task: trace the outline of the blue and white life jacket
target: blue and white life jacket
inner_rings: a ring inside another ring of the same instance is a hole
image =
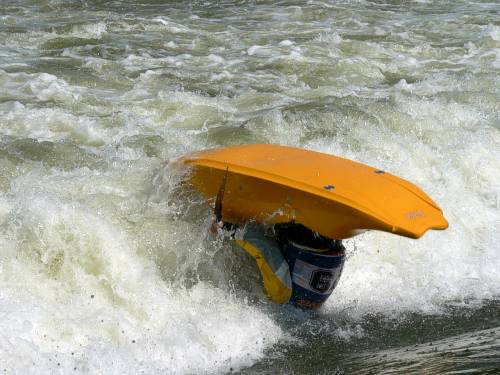
[[[278,303],[288,303],[305,308],[316,308],[321,306],[328,298],[336,286],[341,275],[345,259],[345,250],[340,241],[331,240],[317,235],[305,227],[294,225],[288,225],[284,227],[276,227],[276,236],[267,235],[261,226],[254,224],[249,224],[240,235],[235,237],[236,243],[252,256],[256,261],[262,276],[265,292],[272,300]]]

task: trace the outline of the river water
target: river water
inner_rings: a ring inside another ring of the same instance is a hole
[[[142,373],[203,374],[213,373],[359,374],[498,373],[500,364],[500,4],[494,1],[184,1],[0,0],[0,371],[7,373]],[[297,146],[350,158],[394,173],[419,185],[442,207],[451,226],[444,232],[430,232],[417,241],[372,231],[347,241],[348,259],[340,285],[320,311],[306,312],[268,302],[260,287],[259,273],[252,261],[225,240],[207,234],[212,210],[198,198],[178,187],[176,174],[165,166],[167,160],[192,151],[218,146],[260,142]]]

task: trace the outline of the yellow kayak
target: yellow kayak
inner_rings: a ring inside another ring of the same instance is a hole
[[[447,229],[448,223],[437,204],[419,188],[405,180],[385,172],[357,162],[334,156],[302,149],[268,144],[253,144],[202,151],[181,157],[180,162],[192,167],[188,176],[189,182],[209,200],[214,202],[222,187],[224,192],[222,203],[222,219],[227,222],[240,223],[251,219],[264,224],[272,224],[293,222],[301,224],[327,237],[335,239],[346,239],[367,230],[379,230],[417,239],[430,229]]]

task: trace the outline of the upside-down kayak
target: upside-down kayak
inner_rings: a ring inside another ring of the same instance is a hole
[[[217,225],[226,226],[232,234],[236,244],[254,258],[261,273],[264,289],[269,297],[277,303],[289,303],[304,308],[318,308],[330,297],[340,278],[345,260],[345,249],[341,240],[371,229],[384,231],[417,239],[430,229],[446,229],[448,224],[440,208],[424,192],[414,185],[389,173],[349,160],[321,153],[283,146],[263,144],[254,144],[209,150],[187,155],[177,160],[183,165],[189,166],[190,170],[185,179],[214,204]]]
[[[224,184],[222,218],[225,222],[239,223],[251,220],[264,224],[299,223],[328,238],[345,239],[367,230],[379,230],[417,239],[430,229],[446,229],[448,225],[442,211],[432,199],[412,183],[388,173],[357,162],[334,156],[302,149],[268,144],[252,144],[201,151],[181,157],[181,162],[192,167],[189,177],[189,182],[208,199],[213,201]]]

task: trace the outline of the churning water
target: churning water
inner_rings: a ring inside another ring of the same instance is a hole
[[[500,372],[500,3],[481,1],[184,1],[0,0],[0,370],[9,373],[246,373],[449,373]],[[212,210],[195,196],[176,187],[175,173],[165,166],[168,159],[203,148],[254,142],[280,143],[343,156],[390,171],[420,185],[442,207],[451,227],[445,232],[430,232],[418,241],[372,232],[348,241],[349,256],[340,285],[323,309],[311,313],[269,303],[261,289],[258,272],[252,261],[225,240],[206,234]]]

